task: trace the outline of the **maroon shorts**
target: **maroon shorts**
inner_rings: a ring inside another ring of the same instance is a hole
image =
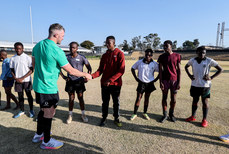
[[[176,94],[177,92],[177,81],[169,80],[170,81],[164,80],[162,82],[164,86],[164,88],[163,92],[168,92],[169,88],[171,92],[171,93]]]

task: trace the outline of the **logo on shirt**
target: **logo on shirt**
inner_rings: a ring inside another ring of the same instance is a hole
[[[80,59],[75,59],[76,61],[80,61]]]
[[[48,102],[44,102],[44,105],[42,106],[49,106]]]
[[[118,55],[114,55],[114,58],[118,57],[116,56]]]
[[[206,68],[206,64],[204,64],[203,67]]]

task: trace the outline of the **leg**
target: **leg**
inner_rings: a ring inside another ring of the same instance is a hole
[[[85,109],[85,105],[83,97],[83,93],[77,93],[77,95],[79,102],[81,111],[84,111]]]
[[[152,93],[146,92],[145,94],[144,107],[144,113],[147,113],[148,106],[149,102],[149,98],[151,94]]]
[[[6,95],[7,104],[5,108],[6,109],[11,108],[10,100],[11,96],[11,87],[4,87],[4,88]]]
[[[69,111],[73,111],[74,104],[75,94],[74,92],[70,92],[68,93],[69,97]]]
[[[202,98],[203,108],[202,106],[203,114],[203,120],[206,120],[207,119],[208,109],[209,108],[208,103],[208,98]]]
[[[119,117],[119,109],[120,101],[119,97],[120,95],[121,87],[117,86],[111,86],[112,90],[111,88],[111,93],[113,101],[113,115],[116,121]]]
[[[51,108],[42,108],[42,109],[44,112],[43,121],[44,119],[44,142],[47,143],[50,139],[50,133],[51,129],[52,119],[54,117],[56,109],[55,110],[54,106],[49,107]]]
[[[192,108],[192,116],[195,117],[196,115],[196,113],[198,106],[199,97],[193,97]]]
[[[138,92],[137,91],[137,95],[134,108],[134,114],[137,114],[137,111],[139,107],[141,99],[143,94],[142,94]]]
[[[102,107],[102,116],[104,120],[106,119],[108,115],[108,111],[110,98],[110,92],[109,87],[104,87],[103,85],[102,90],[102,102],[103,100]]]
[[[163,90],[162,93],[162,103],[163,115],[161,119],[159,120],[162,124],[167,118],[167,102],[168,90]]]
[[[25,90],[27,96],[30,109],[30,111],[33,111],[33,98],[31,92],[31,90]]]
[[[173,116],[174,112],[174,110],[176,103],[176,96],[177,94],[172,91],[169,93],[171,93],[171,97],[170,106],[169,115],[172,116]]]
[[[19,103],[21,111],[24,112],[24,95],[23,90],[22,92],[18,92]]]
[[[81,113],[82,111],[82,116],[81,117],[84,122],[88,122],[88,119],[85,114],[85,105],[83,97],[83,92],[78,92],[77,95],[80,105]]]

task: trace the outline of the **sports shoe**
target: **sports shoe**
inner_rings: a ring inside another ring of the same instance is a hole
[[[14,118],[18,118],[22,115],[26,113],[22,111],[18,111],[20,112],[12,117]]]
[[[203,119],[201,124],[203,127],[207,127],[208,126],[208,122],[204,119],[204,121]]]
[[[70,124],[72,121],[72,115],[69,114],[68,118],[66,122],[68,124]]]
[[[224,142],[225,142],[229,143],[229,134],[227,134],[219,137],[221,141],[222,140]]]
[[[162,123],[166,121],[164,120],[167,120],[168,116],[167,118],[167,114],[166,116],[164,115],[159,121]]]
[[[143,116],[146,120],[150,120],[150,116],[149,118],[148,114],[144,113]]]
[[[49,142],[45,143],[43,139],[41,146],[40,144],[40,148],[42,149],[58,149],[62,147],[63,146],[63,142],[58,141],[52,138],[50,138]]]
[[[196,118],[193,116],[191,116],[184,121],[189,122],[196,121]]]
[[[130,118],[131,122],[132,121],[138,116],[136,114],[132,114],[132,116]]]
[[[82,114],[81,119],[82,117],[83,122],[87,123],[88,121],[88,119],[85,114]]]
[[[29,117],[31,118],[35,117],[35,114],[33,110],[32,109],[29,113]]]
[[[122,127],[122,123],[118,120],[120,119],[115,119],[114,122],[118,127]]]
[[[43,133],[40,135],[39,136],[36,132],[32,140],[33,143],[37,143],[43,140],[44,138],[44,134]]]
[[[170,115],[169,117],[172,122],[175,122],[176,120],[175,116],[174,115]]]
[[[106,125],[106,119],[102,118],[100,124],[98,125],[102,127]]]

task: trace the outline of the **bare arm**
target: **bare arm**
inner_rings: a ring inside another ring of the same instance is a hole
[[[161,90],[164,90],[164,86],[162,82],[162,65],[163,64],[159,63],[159,76],[160,86]]]
[[[181,64],[179,62],[177,65],[177,89],[180,89],[180,85],[181,75]]]
[[[208,76],[204,76],[204,80],[211,80],[216,77],[220,74],[221,74],[223,70],[221,66],[219,65],[215,66],[216,70],[217,68],[216,74],[215,72],[212,76],[206,75]]]
[[[191,66],[188,64],[185,65],[185,70],[190,79],[193,80],[195,79],[194,75],[191,75],[188,68]]]
[[[85,64],[85,65],[87,69],[89,74],[91,74],[92,70],[91,65],[88,63],[89,64]]]
[[[71,75],[80,77],[84,77],[88,79],[88,80],[92,79],[92,76],[90,74],[78,71],[77,69],[74,69],[69,63],[65,65],[66,66],[61,67]]]
[[[135,70],[136,69],[131,68],[131,71],[133,76],[137,82],[141,82],[137,76]]]

